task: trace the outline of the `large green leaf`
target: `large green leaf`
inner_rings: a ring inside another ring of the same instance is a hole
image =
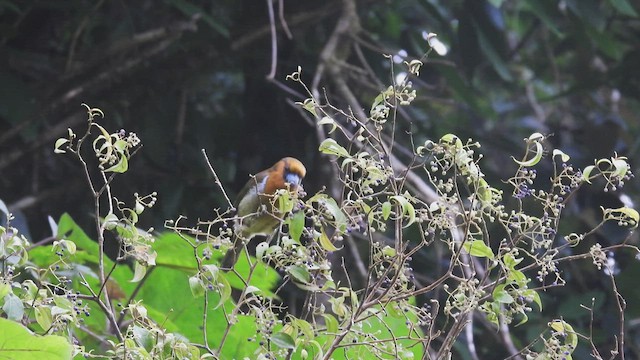
[[[22,325],[10,320],[0,318],[0,358],[10,360],[40,360],[44,359],[51,360],[67,360],[71,358],[73,347],[65,338],[56,335],[40,336],[35,335]]]

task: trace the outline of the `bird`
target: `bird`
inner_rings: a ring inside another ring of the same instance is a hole
[[[237,210],[236,214],[232,239],[232,246],[225,255],[221,263],[221,268],[228,271],[232,269],[237,261],[243,246],[256,236],[268,236],[272,234],[280,223],[284,215],[274,203],[274,194],[281,189],[286,189],[292,194],[296,194],[301,187],[302,181],[306,174],[306,168],[300,160],[292,157],[284,157],[269,168],[262,171],[251,177],[239,193],[234,206]]]

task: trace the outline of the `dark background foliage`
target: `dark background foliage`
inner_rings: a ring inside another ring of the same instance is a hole
[[[340,74],[365,107],[391,82],[390,62],[381,55],[406,51],[408,59],[419,58],[428,48],[422,32],[435,32],[451,51],[443,58],[432,53],[415,84],[419,97],[396,125],[400,135],[411,133],[417,144],[450,132],[482,142],[486,175],[495,182],[509,177],[516,168],[508,155],[523,153],[522,139],[533,132],[552,134],[551,144],[571,155],[573,164],[582,167],[616,152],[628,156],[632,164],[640,159],[640,70],[640,8],[626,0],[440,1],[436,0],[284,2],[283,21],[278,20],[279,2],[274,1],[277,36],[277,65],[274,79],[267,78],[272,65],[272,40],[267,1],[243,0],[88,1],[76,0],[42,1],[0,1],[0,198],[7,203],[33,241],[49,236],[47,215],[55,219],[67,211],[81,224],[90,224],[92,204],[78,165],[67,157],[52,154],[54,139],[66,135],[66,128],[83,129],[86,117],[82,102],[105,111],[107,128],[137,132],[145,147],[135,156],[131,170],[117,183],[116,196],[129,201],[132,192],[159,192],[159,204],[143,220],[161,230],[163,221],[181,214],[194,218],[210,218],[213,208],[225,204],[206,167],[199,149],[206,149],[231,198],[251,174],[286,156],[298,156],[307,166],[306,191],[313,192],[333,181],[327,176],[328,159],[318,157],[316,130],[292,104],[302,100],[299,90],[286,83],[285,76],[301,65],[306,82],[311,83],[344,4],[355,3],[360,27],[352,36],[348,59]],[[588,325],[588,313],[578,307],[594,298],[600,315],[597,340],[611,344],[618,320],[607,278],[587,261],[567,264],[567,287],[544,294],[545,313],[562,316],[584,330]],[[620,290],[627,302],[628,350],[640,355],[640,291],[636,284],[640,269],[633,254],[621,253],[616,255]],[[565,231],[577,232],[592,226],[599,216],[598,205],[621,207],[620,195],[583,190],[572,203]],[[338,106],[347,109],[334,74],[319,79],[330,100]],[[413,262],[416,269],[438,268],[433,254],[419,254]],[[595,236],[604,245],[620,241],[622,235],[612,228]],[[520,339],[532,340],[544,325],[526,327]],[[637,181],[624,189],[631,200],[638,200]],[[408,136],[398,136],[398,142],[410,151]],[[478,353],[490,354],[489,344]],[[293,36],[286,37],[285,24]]]

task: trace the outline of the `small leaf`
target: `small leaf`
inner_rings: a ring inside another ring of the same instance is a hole
[[[333,334],[337,333],[339,325],[337,319],[332,315],[324,312],[323,316],[325,321],[326,331],[331,334]]]
[[[528,320],[528,315],[527,317],[526,313],[520,313],[523,317],[523,319],[515,325],[517,327],[527,322]],[[572,360],[569,358],[565,358],[565,360]]]
[[[492,194],[491,188],[488,184],[484,179],[480,178],[478,182],[477,192],[479,200],[483,203],[490,203],[493,197]]]
[[[336,130],[337,126],[335,120],[327,116],[325,116],[320,120],[318,121],[318,125],[331,125],[331,128],[328,133],[330,134],[334,132]]]
[[[319,240],[319,242],[323,249],[324,249],[330,252],[336,251],[339,249],[338,248],[334,246],[330,239],[327,236],[324,230],[325,229],[322,229]]]
[[[553,156],[555,159],[555,156],[560,156],[562,162],[565,163],[569,160],[570,160],[570,156],[558,149],[554,149],[553,152]]]
[[[44,331],[48,331],[50,328],[52,324],[52,320],[51,307],[39,306],[35,308],[35,315],[36,321]]]
[[[294,349],[295,347],[295,342],[291,336],[283,332],[279,332],[274,334],[273,334],[270,339],[272,343],[281,348],[290,349]]]
[[[3,281],[1,282],[0,283],[0,299],[2,299],[8,294],[11,292],[11,285]]]
[[[544,151],[542,144],[536,140],[535,145],[535,155],[529,160],[524,161],[520,161],[516,160],[512,155],[512,158],[518,165],[526,167],[530,167],[536,165],[542,158]]]
[[[582,179],[588,183],[591,184],[590,177],[591,172],[595,169],[595,165],[586,166],[582,173]]]
[[[294,318],[293,323],[299,330],[307,341],[313,339],[314,337],[314,329],[312,325],[307,321],[302,319]]]
[[[260,291],[262,290],[257,287],[252,285],[248,285],[245,291],[246,295],[247,294],[259,292],[262,292]]]
[[[308,271],[303,267],[295,265],[288,267],[287,271],[294,279],[301,283],[305,284],[309,283],[311,277]]]
[[[259,261],[263,261],[264,254],[269,250],[269,244],[266,242],[260,242],[256,247],[256,257]]]
[[[396,256],[397,253],[395,249],[387,245],[382,250],[382,254],[388,257],[392,257]]]
[[[305,215],[304,211],[298,211],[288,218],[287,221],[289,229],[289,233],[290,237],[298,243],[300,243],[300,239],[303,232],[305,221]]]
[[[69,140],[65,138],[60,138],[56,140],[54,147],[54,153],[62,154],[67,152],[66,151],[66,150],[60,148],[67,143],[69,143]]]
[[[308,202],[315,202],[323,206],[329,213],[333,218],[335,222],[334,226],[338,232],[343,233],[346,231],[348,220],[346,216],[337,203],[334,199],[326,194],[318,193],[308,200]]]
[[[544,140],[544,138],[545,138],[543,134],[536,132],[529,136],[528,140],[530,141],[534,141],[536,142]]]
[[[115,229],[119,222],[119,220],[117,216],[113,213],[108,213],[110,214],[106,215],[103,221],[103,225],[104,229],[108,230],[112,230]]]
[[[408,216],[410,218],[409,219],[406,225],[404,226],[405,228],[409,226],[415,222],[415,209],[411,203],[403,196],[399,195],[395,195],[397,196],[392,196],[391,199],[396,201],[401,206],[403,210],[403,214]]]
[[[609,209],[604,209],[604,215],[606,220],[611,220],[616,219],[620,220],[620,218],[617,218],[615,214],[620,214],[625,217],[623,218],[626,222],[630,220],[630,224],[634,228],[638,226],[638,222],[640,219],[640,214],[635,209],[627,207],[619,207],[621,208]],[[611,215],[614,215],[614,217],[610,218]]]
[[[312,114],[317,118],[318,116],[316,109],[316,104],[314,100],[310,98],[308,98],[302,103],[302,107],[306,110],[310,112]]]
[[[500,285],[495,288],[492,295],[495,301],[505,304],[509,304],[514,302],[514,298],[505,290],[504,289],[504,285]]]
[[[565,336],[565,343],[571,346],[572,349],[576,349],[578,343],[578,339],[577,335],[574,330],[573,327],[566,322],[562,320],[554,320],[548,324],[553,330]]]
[[[466,252],[473,256],[478,257],[486,257],[490,259],[494,259],[494,255],[491,249],[481,240],[474,240],[472,241],[468,241],[463,244],[463,248],[464,248]]]
[[[335,155],[341,157],[348,157],[350,156],[347,150],[336,142],[333,138],[328,138],[321,143],[319,147],[319,151],[325,154]]]
[[[537,304],[539,308],[539,311],[542,311],[542,304],[540,296],[535,290],[529,289],[530,290],[525,290],[523,293],[523,295],[527,297],[531,297],[533,302]]]
[[[620,178],[623,178],[629,170],[629,166],[627,162],[623,159],[619,158],[616,158],[612,159],[612,164],[615,168],[615,175]]]
[[[68,253],[72,255],[76,253],[77,248],[76,244],[72,241],[68,240],[60,240],[59,243],[62,249],[66,250]]]
[[[128,169],[128,160],[126,156],[122,155],[121,155],[118,162],[112,166],[104,170],[104,172],[125,173]]]
[[[146,266],[141,265],[138,261],[136,261],[134,267],[134,274],[133,279],[129,281],[133,283],[141,281],[143,279],[146,274],[147,269]]]
[[[24,306],[22,301],[17,296],[12,293],[10,293],[4,297],[4,304],[2,308],[6,315],[8,319],[16,321],[21,321],[24,314]]]
[[[214,278],[219,288],[219,292],[220,298],[214,309],[218,308],[231,298],[232,290],[231,286],[226,277],[222,276],[217,276]]]
[[[387,201],[382,204],[382,215],[384,220],[387,220],[389,217],[390,216],[392,207],[390,202],[388,201]]]
[[[204,295],[205,291],[204,285],[200,278],[196,275],[189,277],[189,285],[193,296],[197,298]]]

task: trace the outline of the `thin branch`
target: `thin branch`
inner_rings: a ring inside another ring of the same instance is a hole
[[[273,0],[266,0],[268,9],[270,29],[271,35],[271,65],[269,74],[267,75],[267,79],[274,79],[275,77],[277,65],[277,54],[278,50],[277,41],[276,25],[275,22],[273,4]]]
[[[283,30],[288,38],[288,39],[292,39],[294,37],[293,36],[288,26],[284,17],[284,4],[283,0],[278,0],[279,2],[279,11],[278,9],[280,23],[282,27]]]
[[[214,177],[216,185],[219,187],[225,198],[230,209],[234,210],[234,207],[223,186],[216,172],[210,162],[206,153],[206,149],[201,149],[201,151],[210,170]]]

